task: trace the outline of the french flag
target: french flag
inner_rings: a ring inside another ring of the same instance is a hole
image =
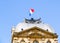
[[[30,10],[29,16],[30,16],[34,13],[34,9],[32,7]]]

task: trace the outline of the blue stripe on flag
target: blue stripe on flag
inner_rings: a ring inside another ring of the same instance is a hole
[[[29,13],[29,16],[31,16],[31,13]]]

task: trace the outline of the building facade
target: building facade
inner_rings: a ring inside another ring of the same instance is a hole
[[[25,19],[24,22],[19,23],[17,26],[13,27],[12,28],[12,38],[11,43],[58,43],[58,36],[54,31],[52,27],[51,27],[47,24],[42,22],[40,18],[39,19],[35,19],[31,18],[32,19]]]

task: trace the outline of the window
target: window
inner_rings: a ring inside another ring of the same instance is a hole
[[[21,40],[20,43],[25,43],[25,41],[23,40]]]
[[[47,43],[51,43],[50,39],[49,41],[48,39]]]
[[[40,43],[36,40],[34,40],[33,43]]]

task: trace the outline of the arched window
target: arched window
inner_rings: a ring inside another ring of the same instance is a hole
[[[50,39],[49,41],[48,39],[47,43],[51,43]]]
[[[36,40],[34,40],[33,43],[40,43]]]
[[[23,40],[21,40],[20,43],[25,43],[25,41]]]

